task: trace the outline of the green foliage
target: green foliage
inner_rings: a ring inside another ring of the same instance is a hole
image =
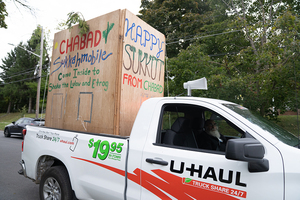
[[[8,13],[6,9],[6,5],[5,0],[0,0],[0,28],[7,28],[7,24],[5,23],[5,19],[8,15]],[[33,9],[28,5],[26,0],[12,0],[15,4],[15,5],[17,8],[19,4],[21,6],[26,9],[27,9],[33,13]],[[6,0],[7,3],[8,0]]]
[[[175,96],[184,93],[185,91],[183,88],[183,83],[188,81],[197,79],[205,76],[209,76],[215,72],[217,68],[211,61],[209,57],[202,52],[201,46],[192,45],[186,50],[182,50],[178,56],[179,57],[168,59],[167,71],[169,80],[169,87],[171,92],[171,96]]]
[[[3,71],[0,75],[0,77],[3,81],[0,85],[0,92],[1,98],[4,104],[6,104],[8,113],[12,111],[17,111],[27,104],[29,109],[34,107],[31,104],[35,102],[33,99],[35,99],[37,90],[37,74],[34,74],[34,72],[39,63],[39,57],[36,56],[28,52],[34,52],[39,55],[40,54],[41,36],[41,28],[39,25],[33,32],[31,37],[26,44],[21,43],[10,52],[2,61],[3,63],[0,67]],[[44,44],[42,70],[42,75],[47,75],[47,67],[50,61],[47,49],[48,44],[44,38]],[[42,95],[43,93],[44,87],[41,87]],[[44,81],[42,78],[42,85]],[[24,49],[28,50],[27,52]]]
[[[276,18],[274,25],[269,28],[271,31],[265,35],[266,39],[265,41],[262,36],[258,36],[259,40],[253,39],[253,44],[243,50],[236,56],[234,61],[230,65],[236,69],[235,78],[243,77],[242,85],[244,85],[244,91],[240,92],[244,99],[243,104],[253,110],[259,110],[261,115],[278,116],[277,109],[285,110],[287,108],[287,104],[295,94],[296,90],[295,84],[298,84],[295,75],[299,73],[299,67],[295,67],[295,62],[299,61],[297,52],[299,52],[299,39],[296,37],[297,31],[300,27],[299,22],[293,21],[295,16],[290,12],[287,11]]]
[[[293,1],[260,1],[256,0],[232,1],[220,0],[200,1],[143,0],[139,17],[165,34],[167,42],[167,56],[171,59],[167,59],[166,73],[167,79],[165,88],[169,88],[165,95],[178,95],[185,92],[182,86],[184,82],[204,77],[208,79],[208,91],[193,91],[192,95],[223,99],[235,102],[256,111],[272,120],[277,118],[279,109],[283,112],[287,109],[295,110],[299,101],[296,95],[299,91],[300,65],[300,43],[299,36],[300,28],[298,4]],[[181,42],[172,43],[177,40]]]
[[[276,123],[283,128],[288,131],[292,133],[296,136],[299,136],[300,132],[299,131],[299,125],[300,127],[299,120],[299,116],[295,115],[282,115],[278,116],[278,119]]]
[[[186,49],[190,44],[195,35],[199,34],[203,31],[201,29],[204,25],[212,23],[211,18],[212,12],[212,8],[208,1],[194,0],[188,0],[184,1],[178,0],[141,0],[141,8],[139,17],[158,30],[164,34],[168,43],[167,48],[167,56],[170,58],[177,56],[181,49]]]
[[[19,109],[20,115],[20,117],[24,117],[27,112],[27,109],[25,105],[21,108],[23,109]]]
[[[36,29],[33,32],[31,36],[31,37],[27,43],[27,47],[29,51],[33,52],[38,55],[40,55],[41,43],[42,28],[39,24]],[[48,64],[49,58],[48,51],[47,47],[49,46],[47,42],[47,38],[46,37],[44,37],[48,35],[44,34],[43,47],[43,68],[46,68]],[[31,59],[34,59],[38,63],[40,58],[30,53]],[[46,32],[44,29],[44,33]]]
[[[73,25],[77,23],[79,23],[79,27],[80,31],[79,33],[82,37],[82,35],[89,32],[89,26],[80,12],[71,12],[69,13],[68,14],[68,18],[65,24],[66,24],[67,28],[70,30],[71,30]]]
[[[2,1],[4,0],[0,0],[0,28],[7,28],[7,24],[5,22],[5,17],[9,16],[8,15],[7,11],[6,10],[6,6],[5,2]]]

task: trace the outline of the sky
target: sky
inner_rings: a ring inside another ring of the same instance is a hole
[[[28,0],[26,1],[35,11],[34,15],[20,5],[16,5],[13,1],[6,1],[8,16],[5,21],[8,27],[8,29],[0,28],[0,65],[2,65],[2,61],[14,47],[8,44],[9,43],[17,45],[21,42],[25,43],[30,39],[31,35],[38,25],[42,26],[44,30],[50,31],[50,38],[49,44],[51,45],[54,38],[54,34],[60,30],[56,30],[59,23],[67,19],[67,14],[71,12],[81,12],[86,21],[105,14],[120,9],[127,9],[134,14],[138,14],[139,10],[140,10],[141,0],[85,0],[81,1],[77,0],[47,0],[49,1],[41,0]]]

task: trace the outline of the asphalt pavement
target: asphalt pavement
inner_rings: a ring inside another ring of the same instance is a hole
[[[0,200],[39,200],[39,193],[38,191],[39,185],[36,184],[31,180],[23,176],[18,174],[18,172],[21,168],[19,162],[21,159],[21,148],[22,138],[20,137],[12,136],[9,138],[4,137],[3,131],[0,131]]]

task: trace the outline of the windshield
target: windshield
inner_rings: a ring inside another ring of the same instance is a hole
[[[246,108],[236,104],[223,104],[223,105],[237,113],[252,123],[258,126],[264,130],[270,133],[280,140],[281,141],[288,145],[293,146],[297,146],[299,142],[299,141],[296,136],[295,136],[278,125],[273,122],[266,119],[255,113],[250,111]]]

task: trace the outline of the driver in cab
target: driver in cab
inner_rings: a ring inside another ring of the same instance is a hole
[[[216,123],[214,120],[209,119],[207,120],[206,120],[204,125],[205,131],[201,132],[196,139],[198,144],[198,147],[201,149],[213,150],[220,151],[225,151],[226,145],[226,141],[227,143],[225,136],[219,133],[217,124]]]

